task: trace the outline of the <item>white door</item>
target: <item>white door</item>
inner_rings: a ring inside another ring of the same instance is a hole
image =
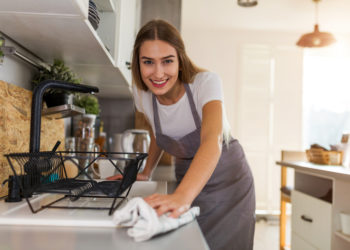
[[[264,210],[270,213],[277,212],[279,207],[280,168],[276,166],[275,161],[280,159],[280,150],[285,149],[301,150],[302,141],[302,53],[300,49],[292,47],[273,47],[269,45],[243,45],[240,50],[240,64],[238,88],[236,130],[235,134],[243,146],[254,175],[256,192],[257,210]]]

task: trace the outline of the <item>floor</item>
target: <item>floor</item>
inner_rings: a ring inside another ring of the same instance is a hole
[[[267,217],[263,217],[257,216],[257,221],[255,229],[254,246],[254,250],[279,250],[279,222],[278,217],[273,217],[271,218]],[[287,221],[286,236],[286,241],[290,246],[290,219],[289,217]]]

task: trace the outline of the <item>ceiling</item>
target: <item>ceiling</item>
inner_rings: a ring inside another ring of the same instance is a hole
[[[237,5],[237,0],[220,0],[216,1],[210,0],[182,0],[183,18],[186,18],[186,24],[187,28],[194,27],[202,27],[206,22],[206,28],[237,29],[270,30],[275,31],[279,30],[283,31],[300,32],[305,32],[312,31],[315,20],[315,3],[311,0],[258,0],[258,5],[254,7],[241,7]],[[338,33],[350,33],[350,0],[321,0],[319,4],[319,19],[320,31],[326,31]]]

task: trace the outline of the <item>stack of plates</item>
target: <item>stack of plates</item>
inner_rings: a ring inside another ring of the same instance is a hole
[[[89,0],[89,7],[88,18],[91,24],[95,30],[97,30],[99,23],[100,20],[99,15],[97,10],[96,5],[92,0]]]

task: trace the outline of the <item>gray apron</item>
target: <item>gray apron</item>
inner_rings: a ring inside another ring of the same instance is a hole
[[[235,249],[240,250],[249,250],[253,249],[253,242],[255,226],[255,195],[253,177],[242,148],[236,139],[230,139],[228,144],[224,142],[221,155],[218,163],[211,177],[203,189],[191,205],[200,207],[200,215],[197,220],[205,237],[210,249],[231,250]],[[156,97],[152,95],[156,141],[157,145],[165,151],[176,157],[175,166],[176,177],[178,183],[181,181],[190,165],[192,160],[200,145],[200,139],[201,121],[195,106],[192,94],[188,84],[184,84],[190,105],[192,114],[196,125],[196,129],[178,140],[175,140],[168,136],[163,134],[160,124]]]

